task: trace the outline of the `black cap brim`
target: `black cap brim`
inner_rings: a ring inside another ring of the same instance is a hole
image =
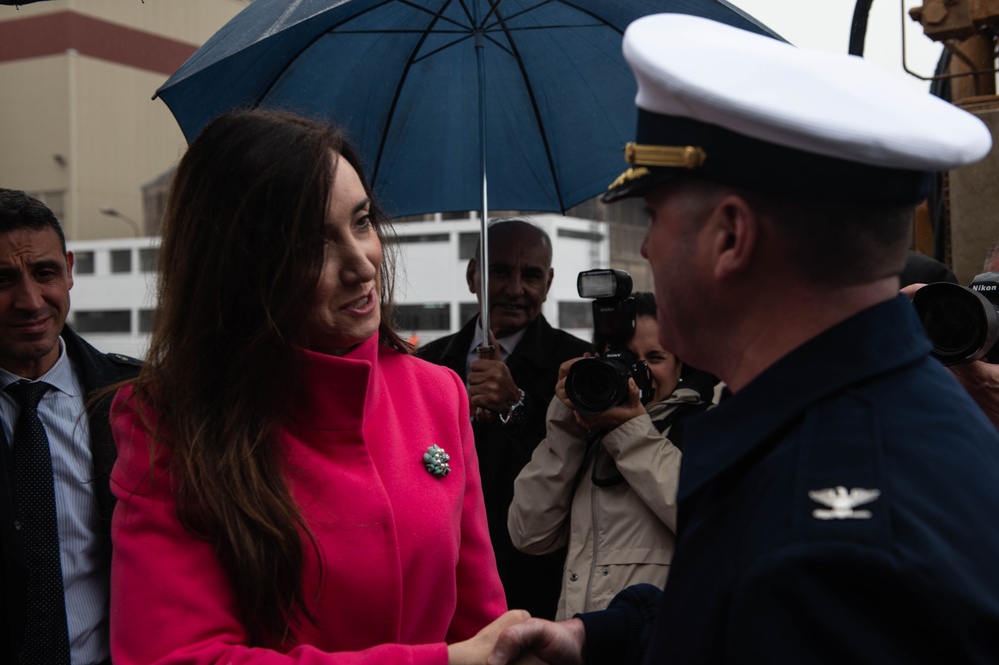
[[[641,197],[661,185],[678,178],[681,174],[672,169],[662,169],[642,167],[632,167],[621,174],[617,179],[600,198],[601,202],[605,204],[613,203],[629,198]]]

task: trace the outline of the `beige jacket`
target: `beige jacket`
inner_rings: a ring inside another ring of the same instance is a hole
[[[649,407],[648,413],[625,423],[604,435],[587,456],[584,432],[575,421],[572,411],[556,397],[549,405],[546,439],[537,446],[530,462],[515,480],[513,501],[508,512],[508,526],[514,545],[525,553],[544,554],[569,545],[557,615],[558,620],[571,617],[576,613],[605,608],[616,593],[631,584],[644,582],[664,586],[675,545],[676,497],[681,453],[652,422],[662,420],[682,403],[699,403],[697,391],[680,388],[666,400]],[[619,481],[603,487],[605,481],[615,478]]]

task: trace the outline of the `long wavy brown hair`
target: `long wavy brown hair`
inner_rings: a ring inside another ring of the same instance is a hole
[[[282,453],[274,433],[288,412],[302,373],[295,346],[300,340],[324,258],[324,228],[333,178],[340,158],[353,165],[368,190],[358,156],[337,131],[323,124],[282,112],[248,111],[226,115],[211,122],[191,144],[176,172],[165,215],[159,259],[158,307],[147,360],[134,384],[137,398],[155,414],[156,426],[146,423],[154,448],[167,447],[177,513],[185,529],[212,544],[220,564],[227,574],[252,645],[279,645],[287,639],[296,612],[311,620],[306,601],[319,590],[303,588],[304,549],[317,546],[283,475]],[[412,351],[390,325],[393,262],[390,256],[383,261],[381,342],[405,352]],[[376,208],[372,215],[381,236],[389,228]]]

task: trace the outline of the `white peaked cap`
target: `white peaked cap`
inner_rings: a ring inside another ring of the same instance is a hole
[[[635,20],[625,32],[623,54],[637,78],[638,136],[626,154],[633,167],[611,186],[605,201],[637,195],[681,172],[749,187],[780,188],[788,177],[808,195],[835,195],[838,191],[859,200],[884,201],[915,200],[924,197],[927,174],[973,163],[987,155],[993,142],[989,130],[978,118],[937,97],[922,92],[863,58],[797,48],[781,41],[699,17],[682,14],[657,14]],[[695,158],[686,157],[681,165],[661,160],[663,147],[700,150]]]

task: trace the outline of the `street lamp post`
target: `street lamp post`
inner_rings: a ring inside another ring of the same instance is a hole
[[[131,218],[121,213],[117,210],[108,206],[104,206],[100,208],[100,212],[104,215],[111,217],[117,218],[130,225],[131,226],[136,237],[140,237],[141,233],[138,224]]]

